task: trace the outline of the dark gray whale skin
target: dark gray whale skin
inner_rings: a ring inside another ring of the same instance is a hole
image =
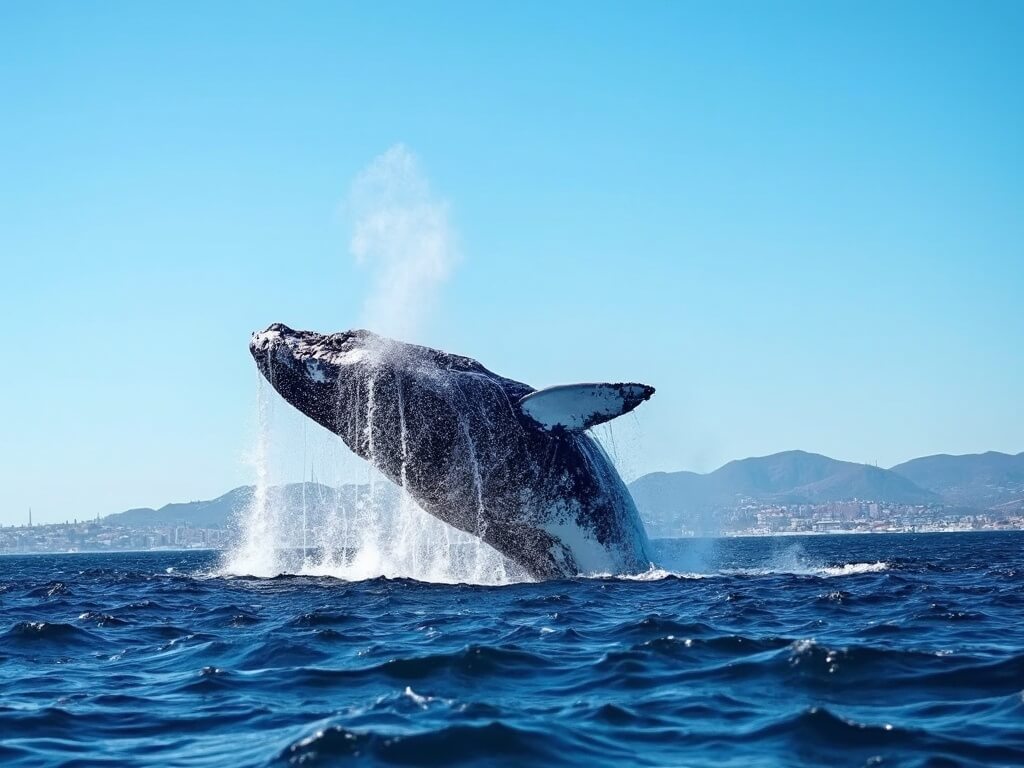
[[[536,391],[526,384],[497,375],[470,358],[388,339],[362,329],[329,334],[293,330],[282,324],[275,324],[251,337],[250,350],[262,374],[289,404],[341,438],[350,449],[408,492],[425,511],[460,530],[476,535],[538,579],[572,577],[582,573],[636,573],[650,569],[649,542],[630,494],[600,445],[582,430],[545,429],[523,413],[518,401]],[[650,397],[654,390],[643,385],[599,385],[606,387],[632,387],[636,393],[625,411]]]

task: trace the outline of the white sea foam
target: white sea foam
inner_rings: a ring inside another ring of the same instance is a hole
[[[837,566],[829,566],[806,564],[798,564],[790,566],[778,566],[770,565],[766,567],[724,569],[719,572],[723,575],[756,577],[760,576],[783,575],[812,576],[827,578],[879,572],[889,570],[889,564],[884,562],[876,562],[872,563],[863,562],[859,563],[849,563]]]
[[[827,577],[852,575],[864,573],[873,573],[885,571],[889,569],[889,564],[884,562],[879,561],[872,563],[851,563],[840,566],[832,567],[825,567],[818,570],[818,575]]]
[[[669,570],[652,566],[649,570],[635,574],[615,574],[608,572],[585,574],[586,578],[623,580],[630,581],[658,581],[666,579],[705,579],[715,577],[715,573],[701,573]]]
[[[665,579],[708,579],[737,576],[752,577],[761,577],[779,575],[815,576],[823,578],[829,578],[887,571],[891,566],[884,562],[864,563],[849,563],[838,566],[811,566],[807,565],[784,568],[770,567],[737,568],[723,569],[706,572],[675,571],[667,569],[654,567],[647,571],[637,574],[623,574],[599,573],[591,574],[587,577],[633,581],[657,581]]]

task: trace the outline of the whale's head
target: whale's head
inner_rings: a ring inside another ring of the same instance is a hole
[[[250,340],[249,349],[261,373],[283,398],[303,413],[334,432],[349,417],[351,393],[360,391],[373,384],[373,373],[380,367],[384,348],[396,343],[365,330],[352,330],[327,334],[293,329],[281,323],[274,323],[262,332],[254,332]]]
[[[512,404],[533,390],[526,385],[495,375],[471,358],[390,339],[365,330],[351,330],[328,334],[296,330],[278,322],[251,336],[250,351],[261,373],[287,402],[312,419],[341,437],[356,454],[369,459],[388,474],[399,474],[403,454],[431,455],[433,465],[459,460],[451,447],[507,421],[511,429],[519,426]]]

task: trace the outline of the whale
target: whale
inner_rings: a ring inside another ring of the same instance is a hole
[[[561,385],[540,389],[494,373],[472,358],[395,340],[361,329],[322,334],[276,323],[250,337],[250,351],[262,376],[290,405],[337,436],[354,452],[406,492],[425,512],[493,547],[535,580],[595,574],[635,574],[652,568],[649,541],[633,499],[606,452],[587,430],[629,412],[654,395],[654,387],[636,383],[588,383]]]

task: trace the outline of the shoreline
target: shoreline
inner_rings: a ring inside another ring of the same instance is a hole
[[[682,538],[779,538],[805,536],[895,535],[952,534],[998,533],[1005,532],[1023,532],[1024,528],[985,528],[981,529],[937,529],[915,530],[833,531],[816,531],[752,533],[739,532],[731,533],[726,533],[716,537],[678,537]]]
[[[223,548],[213,547],[160,547],[149,549],[121,549],[99,550],[39,550],[19,552],[0,552],[0,557],[11,556],[50,555],[80,555],[117,554],[167,553],[180,552],[201,552],[212,551],[216,552],[227,551]]]
[[[950,534],[1019,533],[1024,533],[1024,528],[1004,528],[1000,529],[973,529],[908,531],[902,530],[878,531],[831,531],[813,532],[727,533],[716,536],[651,537],[651,541],[658,542],[673,541],[704,541],[724,539],[785,538],[836,536],[852,536]],[[225,552],[227,548],[213,547],[161,547],[150,549],[78,550],[44,550],[17,552],[0,552],[0,557],[34,556],[43,555],[90,555],[200,552]]]

